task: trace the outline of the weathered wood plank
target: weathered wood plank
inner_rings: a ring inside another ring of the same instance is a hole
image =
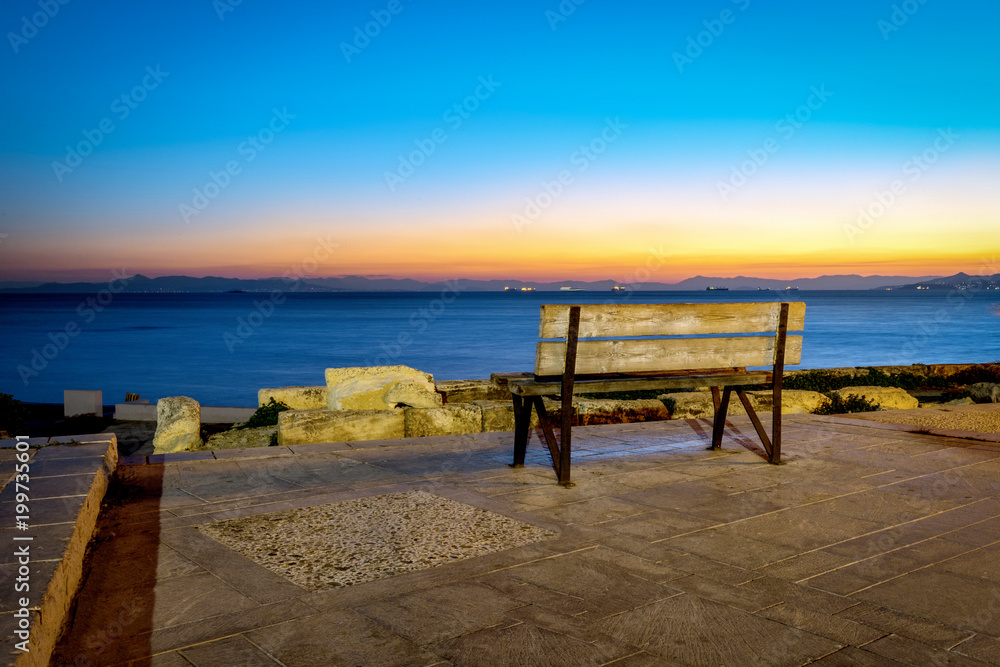
[[[579,341],[575,373],[582,375],[622,372],[667,371],[697,368],[757,367],[774,365],[775,338],[770,336],[749,337],[686,338]],[[535,375],[545,376],[562,374],[565,361],[566,346],[564,342],[544,342],[537,342]],[[802,336],[788,336],[786,346],[785,364],[798,364],[801,358]]]
[[[573,394],[644,390],[651,389],[667,389],[737,385],[759,385],[771,382],[771,373],[764,371],[752,371],[747,373],[664,376],[621,377],[614,379],[603,378],[591,379],[576,379],[573,389]],[[561,382],[557,380],[542,380],[518,379],[509,381],[507,386],[513,394],[520,396],[541,396],[556,395],[561,392]]]
[[[599,337],[687,335],[708,334],[758,333],[777,330],[780,303],[761,303],[638,304],[605,305],[601,304],[581,305],[580,338]],[[539,338],[562,338],[566,336],[570,305],[541,305]],[[789,309],[788,331],[803,330],[805,307],[804,302],[791,302]]]

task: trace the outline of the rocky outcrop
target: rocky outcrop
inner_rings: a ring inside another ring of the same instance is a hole
[[[969,397],[976,403],[1000,403],[1000,384],[984,382],[969,385],[968,389]]]
[[[190,397],[163,397],[157,403],[157,426],[153,440],[154,454],[160,454],[187,451],[199,448],[202,444],[200,433],[200,404]]]
[[[875,403],[885,410],[896,409],[916,409],[919,405],[919,401],[904,390],[896,387],[858,386],[854,387],[846,387],[829,393],[830,396],[839,395],[842,399],[846,399],[851,395],[856,395],[868,401]]]
[[[586,399],[579,399],[577,403],[577,422],[581,425],[593,425],[666,420],[670,418],[670,412],[661,400],[654,399],[638,400]]]
[[[290,386],[292,387],[265,388],[258,390],[258,406],[266,406],[271,399],[286,405],[291,409],[300,410],[323,409],[327,408],[327,386]]]
[[[479,401],[501,401],[506,400],[510,403],[510,391],[505,388],[498,386],[488,379],[474,379],[469,380],[439,381],[435,383],[436,390],[444,396],[445,403],[471,403]]]
[[[404,410],[290,410],[278,414],[278,444],[283,446],[301,444],[370,440],[395,439],[404,437]]]
[[[827,401],[826,397],[818,392],[806,390],[783,390],[781,401],[783,414],[804,414],[813,413]],[[768,412],[773,411],[773,397],[771,391],[762,390],[747,392],[755,411]],[[740,403],[737,397],[736,402]]]
[[[675,402],[671,418],[678,419],[702,418],[714,419],[714,406],[711,392],[706,391],[666,393],[658,398],[662,400],[671,399]],[[782,390],[782,414],[800,414],[813,412],[828,400],[818,392],[803,390]],[[747,391],[748,399],[755,412],[773,412],[773,398],[771,390]],[[735,391],[731,396],[726,416],[738,416],[747,414]]]
[[[398,384],[402,382],[410,383],[407,392],[412,401],[414,393],[421,389],[426,394],[436,394],[432,375],[406,366],[396,365],[393,366],[329,368],[325,372],[327,391],[327,409],[332,410],[393,410],[398,404],[387,399],[387,394]]]
[[[429,409],[411,408],[405,409],[405,437],[417,437],[443,435],[451,435],[480,432],[482,427],[482,414],[481,409],[478,405],[466,404],[458,404]]]
[[[272,437],[278,430],[278,426],[266,426],[257,428],[239,429],[233,429],[210,436],[204,448],[208,450],[231,449],[259,447],[266,447],[270,445]]]

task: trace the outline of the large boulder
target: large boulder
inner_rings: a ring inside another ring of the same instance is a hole
[[[978,403],[1000,403],[1000,384],[984,382],[971,385],[967,388],[969,395],[973,402]]]
[[[663,401],[655,399],[635,400],[589,399],[578,399],[578,417],[577,422],[582,425],[592,425],[665,420],[670,418],[670,413]]]
[[[327,386],[292,386],[276,388],[263,388],[258,391],[258,406],[266,406],[271,399],[286,405],[291,409],[302,410],[323,409],[327,408]]]
[[[272,436],[277,433],[277,426],[264,426],[264,427],[241,429],[233,429],[210,436],[204,448],[208,450],[233,449],[257,447],[266,447],[270,445]]]
[[[288,410],[280,413],[278,419],[278,444],[283,446],[300,444],[391,439],[404,438],[404,410]]]
[[[332,410],[393,410],[403,401],[392,401],[387,399],[387,395],[398,383],[407,382],[406,396],[412,401],[415,393],[421,391],[425,394],[436,394],[432,375],[406,366],[397,365],[393,366],[327,368],[325,374],[327,389],[327,409]],[[426,397],[426,401],[432,401],[431,397]]]
[[[479,433],[482,429],[482,414],[481,409],[478,405],[466,404],[458,404],[429,409],[411,408],[405,409],[405,437],[415,437]]]
[[[829,393],[830,396],[837,395],[846,400],[851,395],[856,395],[866,400],[874,403],[886,410],[897,409],[914,409],[920,406],[917,398],[912,396],[903,389],[895,387],[857,386],[855,387],[846,387]]]
[[[505,399],[510,402],[510,391],[504,387],[500,387],[488,379],[472,379],[467,380],[439,381],[435,383],[436,390],[443,395],[446,403],[472,403],[478,401],[501,401]]]
[[[162,398],[157,403],[157,425],[153,440],[154,454],[159,454],[188,451],[202,447],[200,428],[200,404],[192,398],[180,396]]]
[[[669,405],[673,401],[672,418],[677,419],[713,419],[715,414],[713,399],[710,391],[694,391],[692,392],[676,392],[662,395],[657,398]],[[727,413],[728,416],[746,415],[741,403],[734,393],[730,402]],[[754,405],[754,400],[751,396],[751,405]]]
[[[806,390],[782,390],[782,396],[781,401],[783,414],[804,414],[813,413],[827,401],[826,397],[818,392]],[[768,412],[773,411],[773,396],[771,391],[765,390],[747,392],[755,411]]]

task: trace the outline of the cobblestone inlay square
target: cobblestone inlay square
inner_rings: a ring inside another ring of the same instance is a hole
[[[421,491],[408,491],[220,521],[199,526],[204,533],[257,563],[312,591],[356,584],[432,567],[525,545],[553,536],[553,532],[486,510]]]

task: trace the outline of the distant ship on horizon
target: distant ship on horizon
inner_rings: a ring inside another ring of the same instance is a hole
[[[706,291],[729,291],[729,287],[719,286],[708,286],[707,288],[706,286]]]

